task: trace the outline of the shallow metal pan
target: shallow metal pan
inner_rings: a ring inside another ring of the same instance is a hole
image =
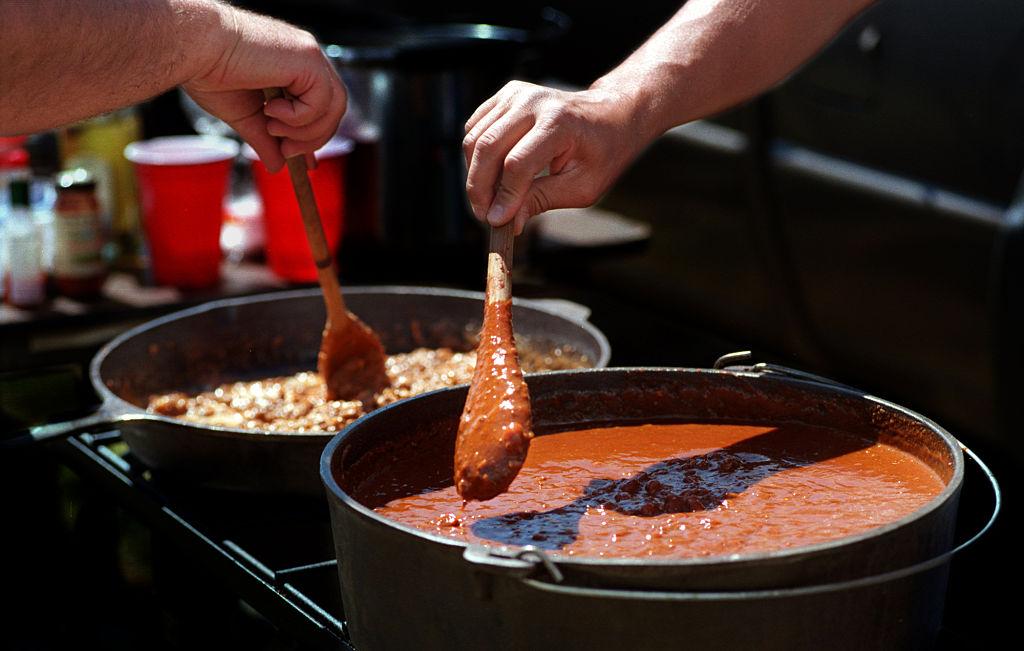
[[[90,365],[90,379],[103,403],[95,414],[73,421],[42,426],[5,436],[5,448],[92,430],[117,427],[135,457],[165,475],[223,489],[317,495],[323,494],[317,471],[319,455],[333,433],[274,433],[194,424],[145,412],[150,394],[179,390],[208,388],[228,381],[289,374],[314,368],[325,314],[319,290],[299,290],[212,302],[148,322],[117,337],[98,352]],[[346,288],[347,306],[379,333],[388,352],[405,352],[418,346],[468,348],[468,335],[478,330],[483,310],[481,293],[431,288],[386,286]],[[517,335],[534,346],[567,345],[586,356],[594,366],[606,366],[611,348],[603,334],[586,321],[588,308],[565,301],[516,300],[513,316]]]

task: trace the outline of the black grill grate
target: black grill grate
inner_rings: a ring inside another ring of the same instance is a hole
[[[129,453],[117,430],[93,434],[82,434],[55,445],[65,463],[112,494],[123,505],[157,533],[165,537],[223,581],[278,628],[311,649],[350,649],[338,584],[327,506],[325,500],[235,494],[169,483],[156,477]]]

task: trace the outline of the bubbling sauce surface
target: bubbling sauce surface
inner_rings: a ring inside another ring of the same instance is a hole
[[[533,440],[525,464],[508,491],[487,502],[463,503],[452,485],[431,487],[416,494],[387,501],[403,478],[381,474],[357,487],[356,497],[390,519],[442,536],[489,545],[533,545],[556,553],[594,557],[694,557],[761,552],[804,546],[857,534],[902,518],[920,508],[941,492],[944,486],[939,476],[919,459],[897,448],[832,429],[796,424],[775,426],[691,423],[637,425],[580,430],[540,436]],[[417,491],[415,478],[404,479],[408,491]],[[403,463],[397,472],[409,471]]]

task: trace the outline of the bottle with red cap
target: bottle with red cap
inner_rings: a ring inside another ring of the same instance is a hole
[[[12,179],[28,176],[29,154],[20,146],[25,142],[25,137],[2,137],[0,141],[0,302],[4,299],[6,293],[4,280],[8,266],[6,252],[7,248],[6,241],[7,237],[6,228],[12,210],[11,197],[9,187]]]
[[[29,173],[29,153],[20,146],[11,146],[10,139],[0,139],[0,220],[11,204],[11,200],[9,187],[11,180]]]

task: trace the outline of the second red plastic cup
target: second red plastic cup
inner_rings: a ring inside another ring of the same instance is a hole
[[[270,268],[278,277],[294,282],[314,282],[317,278],[317,270],[313,261],[298,205],[287,168],[271,174],[250,147],[245,146],[242,154],[251,161],[254,179],[263,203],[267,261]],[[333,139],[316,152],[318,168],[308,171],[328,245],[332,254],[336,253],[343,231],[344,181],[345,161],[353,146],[352,141],[339,137]]]
[[[240,148],[232,139],[207,136],[175,136],[131,143],[125,150],[125,156],[134,163],[139,185],[139,194],[143,225],[147,240],[154,281],[158,284],[190,289],[208,287],[219,282],[221,257],[220,235],[223,219],[223,203],[233,161]]]

